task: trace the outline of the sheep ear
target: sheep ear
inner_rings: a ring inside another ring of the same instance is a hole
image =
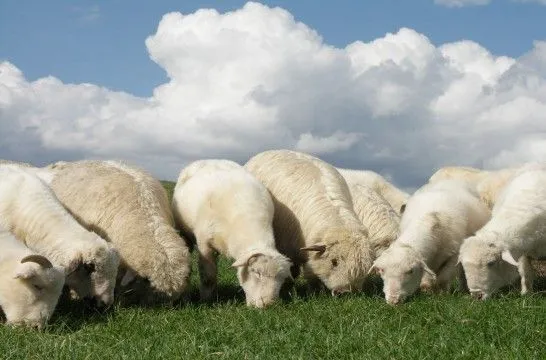
[[[256,259],[256,257],[265,255],[261,253],[254,253],[247,256],[242,257],[236,260],[232,265],[232,267],[241,267],[250,265],[252,261]]]
[[[406,204],[402,204],[399,211],[401,213],[399,214],[403,214],[404,213],[406,208]]]
[[[503,250],[501,254],[501,258],[508,263],[514,266],[518,266],[518,263],[513,256],[509,250]]]
[[[422,267],[423,265],[423,270],[427,273],[435,280],[436,278],[436,276],[435,272],[430,269],[424,261],[421,261]]]
[[[325,252],[326,248],[326,245],[322,244],[316,244],[306,247],[300,248],[300,251],[315,251],[319,253],[319,255],[320,255]]]

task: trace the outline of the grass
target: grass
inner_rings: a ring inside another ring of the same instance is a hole
[[[104,313],[99,313],[79,303],[62,302],[46,330],[42,332],[0,326],[0,359],[275,359],[546,359],[546,299],[544,292],[522,297],[515,292],[509,292],[487,302],[474,301],[464,294],[440,295],[417,295],[410,302],[398,307],[389,306],[383,301],[378,283],[372,283],[367,293],[334,298],[325,293],[314,295],[307,294],[302,282],[298,281],[294,289],[285,289],[282,301],[267,310],[258,310],[245,307],[243,292],[238,287],[234,271],[226,260],[221,260],[219,275],[219,300],[211,305],[197,302],[198,271],[192,274],[191,301],[171,308],[116,307]],[[166,183],[166,187],[172,191],[173,183]]]

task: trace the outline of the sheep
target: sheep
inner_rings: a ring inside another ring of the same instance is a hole
[[[32,251],[24,245],[5,229],[0,226],[0,245],[3,249],[0,253],[0,306],[4,312],[7,324],[15,326],[27,326],[41,329],[47,322],[53,313],[61,294],[65,279],[64,269],[58,266],[54,266],[47,258]]]
[[[373,189],[386,200],[397,213],[400,214],[404,204],[406,203],[410,196],[409,194],[399,189],[388,181],[382,176],[372,171],[366,170],[359,170],[340,168],[336,168],[345,180],[350,188],[355,184],[368,186]]]
[[[490,219],[490,211],[479,199],[478,195],[470,185],[457,180],[445,180],[432,184],[426,185],[417,190],[408,201],[405,211],[401,218],[400,235],[375,261],[370,271],[378,272],[383,281],[383,289],[387,303],[395,305],[403,302],[418,289],[420,284],[422,288],[438,291],[447,290],[457,270],[457,257],[460,245],[465,238],[483,226]]]
[[[64,268],[66,272],[66,284],[70,289],[73,296],[80,298],[92,297],[96,299],[99,306],[110,305],[114,299],[114,290],[119,260],[119,254],[107,242],[96,234],[83,228],[68,212],[62,205],[49,187],[40,179],[36,176],[31,168],[26,168],[15,165],[0,165],[0,224],[15,234],[16,238],[20,239],[30,248]]]
[[[541,258],[546,256],[546,168],[528,169],[520,172],[506,185],[493,209],[491,220],[473,236],[466,239],[461,247],[459,258],[465,272],[469,289],[473,297],[477,299],[486,300],[503,286],[508,285],[521,278],[521,294],[525,294],[531,291],[532,287],[533,274],[530,263],[530,258]]]
[[[303,265],[304,276],[312,287],[322,282],[334,295],[346,292],[360,290],[372,261],[373,252],[368,243],[368,233],[354,212],[350,192],[344,179],[334,167],[311,155],[289,150],[270,150],[258,154],[248,160],[244,167],[261,181],[271,193],[275,205],[273,225],[277,248],[282,253],[290,258],[296,267]]]
[[[117,290],[122,302],[146,305],[163,302],[171,303],[181,298],[188,284],[190,273],[190,253],[184,239],[178,233],[174,226],[174,221],[167,194],[161,183],[145,171],[133,166],[117,161],[82,160],[73,162],[59,162],[49,168],[53,175],[50,185],[61,202],[84,226],[95,231],[113,244],[120,253],[121,259]]]
[[[201,298],[209,301],[216,288],[217,269],[216,260],[216,253],[236,259],[232,266],[237,268],[237,277],[245,293],[247,305],[261,308],[271,305],[278,297],[280,289],[285,280],[290,277],[290,260],[276,250],[272,226],[274,207],[271,197],[266,187],[241,166],[233,161],[212,159],[195,161],[186,166],[180,173],[174,191],[172,206],[175,222],[179,227],[195,235],[199,256],[199,267],[201,279]]]
[[[349,188],[352,198],[355,212],[362,223],[367,229],[369,237],[369,243],[374,252],[374,260],[398,237],[400,229],[400,216],[383,197],[371,188],[367,186],[358,184],[349,184]]]

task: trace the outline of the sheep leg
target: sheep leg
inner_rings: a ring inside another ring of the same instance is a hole
[[[322,282],[312,271],[305,263],[303,266],[303,274],[305,279],[306,279],[308,290],[312,293],[318,293],[325,288],[324,284]]]
[[[437,289],[440,292],[446,291],[446,292],[450,290],[451,286],[457,270],[457,264],[456,266],[458,260],[457,256],[453,256],[447,260],[443,265],[438,272],[436,281]]]
[[[521,294],[523,295],[527,294],[532,290],[532,286],[534,278],[534,271],[531,265],[529,257],[525,256],[521,256],[518,262],[518,271],[520,275],[521,279]]]
[[[217,255],[215,251],[208,246],[204,248],[199,248],[199,262],[200,284],[200,294],[201,300],[206,301],[211,300],[217,289]]]
[[[458,291],[467,293],[469,292],[464,271],[464,269],[461,263],[460,262],[457,266],[457,271],[458,287]]]

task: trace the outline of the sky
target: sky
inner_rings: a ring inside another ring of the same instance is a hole
[[[546,0],[387,0],[319,2],[310,0],[249,2],[229,0],[217,1],[59,1],[1,0],[0,5],[0,158],[30,162],[40,166],[59,160],[94,159],[121,159],[146,169],[161,179],[174,180],[181,168],[192,161],[205,158],[226,158],[242,163],[263,150],[285,148],[311,153],[336,166],[376,170],[404,189],[413,189],[424,183],[437,168],[451,164],[494,169],[537,160],[546,161],[546,5]]]

